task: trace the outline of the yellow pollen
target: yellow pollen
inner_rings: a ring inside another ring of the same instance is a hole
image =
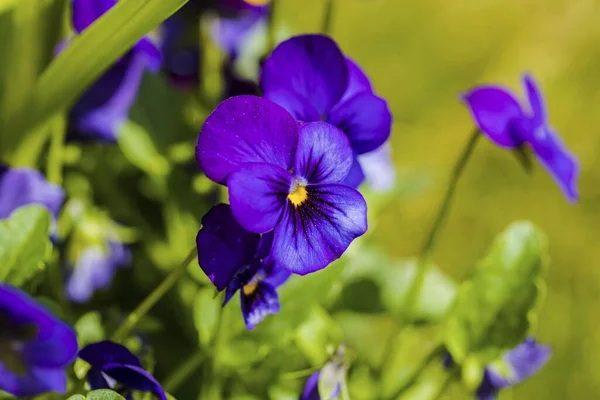
[[[256,281],[252,280],[251,282],[243,286],[242,290],[243,290],[244,295],[249,296],[253,294],[256,290],[257,289],[258,281]]]
[[[306,201],[308,197],[308,193],[306,188],[305,186],[300,184],[296,184],[293,189],[292,189],[288,195],[288,198],[295,207],[297,207],[301,205]]]

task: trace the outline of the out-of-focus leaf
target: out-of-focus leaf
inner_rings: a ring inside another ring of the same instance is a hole
[[[512,224],[497,238],[485,257],[478,264],[471,278],[460,286],[455,304],[448,318],[445,338],[445,342],[455,361],[468,370],[468,386],[474,388],[479,382],[485,365],[521,343],[530,333],[543,282],[540,276],[547,259],[547,250],[544,235],[534,226],[526,221]]]
[[[6,220],[0,221],[0,261],[0,281],[20,287],[37,273],[43,270],[44,263],[50,256],[52,247],[49,237],[50,233],[51,217],[48,211],[44,207],[35,205],[18,208]]]
[[[215,335],[218,324],[222,301],[220,296],[215,297],[215,290],[209,286],[199,289],[194,300],[192,313],[193,312],[194,323],[197,330],[200,345],[207,348],[211,343]]]
[[[105,339],[105,333],[100,314],[97,312],[93,311],[87,313],[80,317],[78,321],[74,325],[77,335],[80,347],[84,346],[90,343],[99,342]]]
[[[133,164],[150,175],[155,176],[164,176],[169,172],[170,166],[168,162],[157,150],[148,133],[143,127],[132,121],[127,121],[121,128],[118,138],[118,143],[121,150],[127,159]]]
[[[3,147],[3,155],[15,162],[26,164],[36,157],[37,149],[30,149],[29,143],[33,136],[44,136],[36,130],[56,113],[66,110],[93,82],[142,37],[185,4],[188,0],[121,0],[80,35],[73,39],[69,46],[56,58],[44,72],[24,103],[10,120],[7,128],[17,140],[8,141]]]
[[[74,395],[68,398],[68,400],[86,400],[86,397],[80,394],[75,394],[77,395]]]
[[[296,343],[300,349],[313,365],[319,366],[324,364],[330,356],[326,353],[327,346],[338,345],[342,338],[340,330],[335,322],[327,312],[321,307],[314,305],[308,319],[296,330]]]
[[[394,400],[437,400],[446,388],[450,381],[455,378],[443,367],[443,356],[438,356],[428,365],[418,377],[416,382]]]
[[[88,393],[87,398],[87,400],[124,400],[124,398],[116,392],[106,389],[99,389],[101,390],[96,390]]]
[[[233,369],[237,369],[254,364],[265,358],[269,351],[269,346],[265,343],[250,339],[237,339],[229,342],[222,348],[218,354],[218,362],[221,366]]]

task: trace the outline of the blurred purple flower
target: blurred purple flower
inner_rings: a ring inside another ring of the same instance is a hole
[[[342,183],[353,163],[352,150],[345,135],[332,125],[323,122],[299,123],[284,109],[268,100],[252,96],[239,96],[223,101],[207,119],[200,133],[195,154],[201,168],[211,180],[227,184],[232,212],[239,224],[249,231],[263,234],[273,231],[274,236],[271,254],[275,261],[294,273],[302,275],[322,269],[341,256],[353,240],[367,231],[366,203],[358,191]]]
[[[240,297],[242,313],[248,329],[252,329],[263,320],[266,315],[279,312],[280,304],[276,288],[284,283],[289,278],[290,274],[286,269],[279,267],[269,255],[273,238],[272,234],[261,235],[247,231],[239,225],[232,216],[230,205],[220,204],[211,209],[202,219],[202,227],[197,237],[198,260],[202,269],[219,291],[226,289],[226,294],[223,305],[227,303],[236,292],[241,289]]]
[[[552,350],[547,346],[541,345],[532,338],[529,338],[521,344],[505,354],[502,360],[505,368],[500,368],[493,364],[487,367],[484,372],[484,376],[481,384],[475,395],[481,400],[494,400],[499,390],[516,385],[534,374],[545,365],[549,358]]]
[[[85,140],[99,140],[112,142],[116,141],[119,129],[128,116],[129,110],[135,100],[145,70],[157,71],[161,64],[161,53],[154,43],[145,36],[126,54],[98,79],[80,98],[70,111],[69,120],[69,138]],[[72,21],[75,32],[80,34],[97,19],[116,4],[116,0],[72,0]]]
[[[371,152],[383,145],[390,136],[392,117],[386,101],[375,95],[368,78],[356,63],[344,55],[332,39],[323,35],[312,34],[294,37],[278,45],[264,63],[260,81],[264,96],[284,107],[297,119],[303,121],[327,121],[346,133],[355,156]],[[345,183],[357,188],[364,179],[360,159],[354,166]],[[384,168],[381,173],[387,175],[394,174],[388,170],[391,164],[378,164]]]
[[[200,77],[200,58],[201,56],[197,38],[197,28],[188,20],[187,15],[177,13],[165,21],[161,27],[162,37],[161,51],[164,57],[163,68],[171,84],[178,89],[189,89],[197,87]],[[194,35],[189,34],[192,30]]]
[[[549,124],[542,94],[538,86],[531,76],[525,74],[522,78],[527,97],[527,103],[523,107],[519,102],[519,98],[505,88],[497,86],[479,86],[466,93],[463,98],[470,110],[477,126],[493,142],[502,148],[513,149],[529,145],[538,160],[548,171],[560,187],[569,201],[573,202],[578,200],[577,180],[579,172],[578,160],[568,151],[558,135]]]
[[[320,372],[317,372],[310,376],[306,383],[302,394],[299,400],[322,400],[320,396],[318,388],[318,384],[320,376]],[[330,397],[323,400],[336,400],[340,397],[341,388],[339,382],[335,387],[334,391],[331,393]]]
[[[75,333],[71,328],[34,301],[31,297],[10,285],[0,284],[0,389],[18,397],[27,397],[49,392],[66,393],[67,383],[66,366],[73,361],[77,353],[77,341]]]
[[[159,382],[150,374],[144,370],[138,358],[125,347],[119,344],[109,341],[101,342],[90,344],[81,350],[77,356],[90,364],[91,368],[87,376],[88,382],[92,390],[99,389],[115,389],[120,393],[124,395],[129,395],[133,391],[150,392],[155,394],[162,400],[167,400],[166,395]]]
[[[65,197],[63,189],[59,186],[46,181],[42,174],[35,170],[28,168],[20,168],[8,169],[4,167],[0,167],[0,219],[6,219],[16,209],[22,206],[33,204],[38,204],[47,208],[52,215],[55,222],[58,217],[59,212]]]

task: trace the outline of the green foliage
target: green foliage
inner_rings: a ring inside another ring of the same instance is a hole
[[[543,283],[540,276],[547,259],[547,251],[544,235],[528,221],[511,224],[495,241],[486,257],[479,262],[471,278],[461,285],[455,304],[448,318],[445,342],[455,361],[463,365],[463,378],[469,387],[474,388],[479,384],[485,365],[519,344],[530,334],[534,317],[534,311],[540,300],[541,287]]]
[[[51,217],[48,211],[42,206],[33,205],[19,208],[10,215],[8,219],[0,221],[0,259],[2,263],[0,267],[0,282],[5,282],[20,287],[37,274],[43,271],[44,264],[50,256],[52,247],[49,237],[50,233]]]
[[[87,397],[79,394],[72,396],[67,400],[124,400],[124,398],[116,392],[106,389],[102,389],[98,390],[95,390],[87,394]]]
[[[198,333],[199,342],[202,347],[208,347],[211,343],[216,333],[218,326],[222,301],[220,296],[215,296],[215,290],[211,287],[204,287],[199,290],[195,298],[192,311],[194,316],[194,323]]]

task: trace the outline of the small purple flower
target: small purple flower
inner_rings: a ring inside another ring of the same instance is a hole
[[[249,231],[262,234],[274,232],[271,255],[277,263],[294,273],[302,275],[322,269],[341,256],[353,240],[367,231],[366,203],[358,191],[342,183],[348,174],[353,162],[352,150],[345,135],[335,127],[324,122],[299,123],[284,109],[268,100],[252,96],[239,96],[223,101],[207,119],[200,133],[196,150],[196,158],[207,177],[216,182],[226,183],[229,189],[229,198],[233,215],[240,225]]]
[[[534,374],[545,365],[549,358],[552,350],[547,346],[541,345],[531,337],[512,350],[506,353],[502,360],[502,365],[492,364],[485,368],[483,380],[475,395],[481,400],[494,400],[499,390],[516,385]]]
[[[4,284],[0,284],[0,389],[18,397],[33,396],[47,392],[66,393],[67,383],[66,366],[73,361],[77,353],[77,339],[73,330],[67,325],[55,317],[26,294],[11,286]]]
[[[197,38],[197,28],[188,21],[187,15],[177,13],[164,22],[161,27],[162,39],[161,50],[164,58],[163,67],[169,81],[175,88],[185,90],[197,87],[200,77],[200,58],[201,56]]]
[[[318,388],[318,384],[320,376],[320,372],[317,372],[310,376],[306,383],[302,394],[299,400],[322,400],[320,396]],[[334,391],[331,394],[326,400],[336,400],[340,397],[341,388],[339,382],[335,387]]]
[[[77,356],[90,364],[91,368],[87,376],[88,382],[92,390],[99,389],[115,389],[120,393],[124,395],[129,395],[133,391],[150,392],[155,394],[162,400],[167,400],[166,395],[159,382],[150,374],[144,370],[138,358],[125,347],[116,343],[109,341],[105,341],[91,344],[82,349]]]
[[[531,76],[525,74],[522,78],[527,97],[525,105],[520,104],[519,99],[508,89],[497,86],[479,86],[466,93],[463,98],[470,110],[477,126],[491,141],[503,148],[514,149],[529,145],[538,160],[548,171],[561,188],[568,200],[573,202],[578,199],[577,180],[579,172],[579,167],[575,156],[568,151],[558,135],[549,124],[542,94],[538,86]]]
[[[383,145],[390,136],[392,117],[386,101],[375,95],[368,78],[356,63],[344,55],[334,41],[327,36],[314,34],[293,37],[277,46],[271,55],[264,63],[260,81],[265,97],[284,107],[297,119],[303,121],[327,121],[346,133],[355,156],[373,151]],[[346,183],[356,187],[365,179],[359,160],[355,165]]]
[[[119,129],[128,116],[129,110],[135,99],[145,70],[157,71],[160,67],[161,61],[160,51],[150,39],[144,37],[125,55],[119,60],[85,92],[71,110],[69,117],[70,124],[69,135],[73,138],[88,140],[116,141]],[[80,34],[97,19],[116,4],[116,0],[72,0],[72,21],[75,32]]]
[[[28,168],[19,168],[9,169],[2,167],[0,170],[0,219],[6,219],[16,209],[22,206],[33,204],[41,205],[47,208],[56,222],[59,212],[65,197],[63,189],[59,186],[46,181],[42,174],[35,170]]]
[[[242,312],[247,328],[251,330],[264,319],[265,315],[278,313],[280,308],[279,299],[276,288],[281,285],[289,278],[290,274],[286,269],[279,267],[269,255],[273,238],[272,234],[261,235],[250,232],[241,227],[233,217],[230,206],[223,203],[212,208],[202,219],[202,228],[199,232],[197,238],[198,259],[200,266],[219,291],[226,290],[226,294],[223,306],[227,303],[236,292],[241,289],[240,297]]]

